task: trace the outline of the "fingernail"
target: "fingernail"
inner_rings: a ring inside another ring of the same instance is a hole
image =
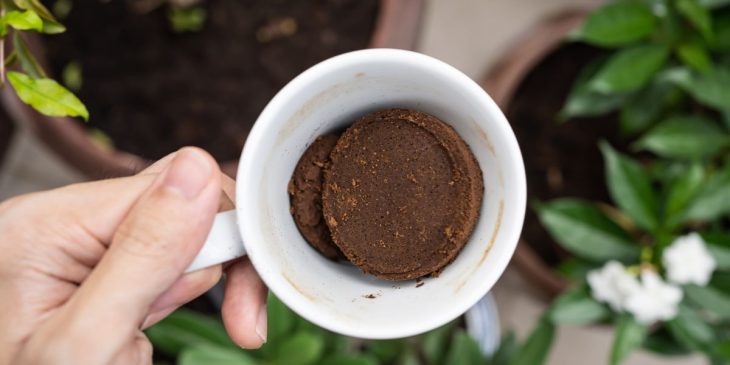
[[[165,187],[179,193],[187,199],[191,199],[197,196],[207,185],[210,180],[210,176],[212,172],[212,168],[210,160],[199,150],[192,148],[184,148],[176,154],[169,166],[163,182]]]
[[[267,333],[268,329],[267,318],[267,307],[265,303],[260,307],[259,311],[256,324],[255,331],[257,335],[262,341],[265,344],[267,341]]]

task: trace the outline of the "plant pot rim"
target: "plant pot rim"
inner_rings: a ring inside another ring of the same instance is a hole
[[[14,119],[27,122],[39,138],[53,151],[71,166],[90,178],[105,178],[132,175],[153,162],[141,157],[121,150],[104,148],[94,143],[83,126],[69,118],[55,118],[44,116],[22,103],[13,95],[7,95],[2,100]],[[379,0],[379,9],[369,44],[369,48],[399,48],[410,49],[414,48],[419,30],[424,0]],[[222,171],[235,179],[238,164],[237,159],[220,162]]]
[[[515,93],[528,74],[549,54],[557,49],[564,43],[565,35],[582,23],[594,7],[567,8],[551,17],[545,19],[537,24],[518,40],[512,48],[508,49],[505,53],[489,71],[481,83],[482,87],[489,93],[502,110],[507,110]],[[524,240],[520,240],[512,260],[512,262],[526,280],[550,300],[569,287],[570,283],[568,279],[560,275],[539,256]]]

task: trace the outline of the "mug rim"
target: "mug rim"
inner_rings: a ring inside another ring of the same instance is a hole
[[[247,198],[246,192],[252,189],[248,187],[255,182],[244,179],[256,166],[257,158],[254,154],[261,149],[260,144],[271,120],[275,117],[282,105],[288,102],[304,88],[324,75],[358,64],[379,60],[384,60],[409,64],[418,64],[447,77],[457,83],[474,99],[484,104],[505,140],[509,153],[500,157],[508,160],[504,164],[515,169],[516,184],[510,187],[513,198],[509,203],[515,205],[515,213],[503,221],[502,229],[507,233],[504,239],[505,254],[499,256],[480,284],[478,289],[460,301],[442,315],[425,321],[419,326],[383,328],[381,333],[375,333],[332,321],[316,312],[307,310],[299,305],[299,301],[288,298],[284,289],[271,284],[277,283],[266,270],[262,270],[259,266],[266,264],[252,258],[251,262],[265,284],[284,303],[299,315],[319,326],[335,332],[355,337],[371,339],[385,339],[405,337],[425,332],[434,328],[433,323],[445,323],[463,314],[486,294],[501,276],[509,263],[518,243],[522,229],[526,208],[526,179],[522,155],[516,138],[507,119],[493,100],[476,82],[454,67],[442,61],[420,53],[397,49],[378,48],[354,51],[335,56],[319,63],[302,72],[283,87],[266,106],[256,121],[245,143],[239,163],[236,188],[236,204],[238,229],[248,253],[255,251],[257,246],[265,243],[252,243],[243,220],[246,205],[238,203]],[[442,322],[441,317],[448,319]]]

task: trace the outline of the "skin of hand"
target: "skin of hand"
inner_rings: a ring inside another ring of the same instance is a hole
[[[198,148],[185,148],[157,162],[135,176],[72,185],[54,190],[17,197],[0,204],[0,341],[0,364],[152,364],[152,346],[142,331],[163,318],[180,306],[207,291],[226,273],[225,297],[222,310],[224,324],[233,341],[243,348],[259,348],[266,340],[266,289],[247,258],[186,274],[185,270],[202,246],[211,227],[216,212],[233,208],[233,181],[221,173],[211,156]]]

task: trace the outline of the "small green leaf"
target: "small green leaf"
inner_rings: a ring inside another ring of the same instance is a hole
[[[71,90],[76,92],[80,91],[83,81],[82,76],[82,72],[81,67],[79,63],[75,61],[71,61],[63,68],[62,73],[62,79],[64,84]]]
[[[720,68],[715,68],[703,74],[699,74],[693,73],[686,69],[672,69],[663,76],[675,83],[690,94],[694,99],[703,104],[721,110],[726,110],[730,104],[730,71]]]
[[[579,257],[598,262],[614,259],[628,261],[639,258],[639,250],[626,233],[592,204],[580,200],[560,199],[541,206],[536,210],[541,221],[553,238],[562,246]]]
[[[615,365],[620,364],[628,355],[642,344],[647,334],[647,327],[635,321],[631,315],[625,314],[619,318],[612,347],[610,359],[610,364]]]
[[[654,82],[649,85],[638,92],[622,108],[620,114],[620,124],[622,132],[633,135],[646,129],[658,118],[663,111],[672,94],[679,92],[675,85],[665,82]]]
[[[418,356],[417,352],[411,347],[407,347],[403,352],[396,363],[396,365],[422,365],[421,361]],[[432,364],[438,364],[437,362]]]
[[[709,251],[715,260],[717,265],[717,269],[722,270],[730,270],[730,248],[723,246],[711,244],[708,243],[707,247]]]
[[[634,145],[639,148],[650,151],[662,157],[680,159],[696,159],[711,156],[730,144],[730,137],[724,133],[720,127],[712,121],[700,116],[688,115],[677,115],[659,124],[649,131]]]
[[[723,52],[730,50],[730,12],[724,11],[726,12],[720,12],[713,14],[714,38],[710,44],[712,50]]]
[[[450,346],[450,349],[447,356],[445,364],[474,365],[483,365],[486,361],[486,359],[482,353],[480,348],[476,341],[462,329],[458,329]]]
[[[14,0],[15,5],[20,9],[29,10],[34,12],[43,19],[43,23],[42,32],[48,34],[55,34],[65,32],[65,27],[57,21],[51,12],[38,0]]]
[[[33,79],[26,75],[18,72],[7,72],[8,79],[15,90],[19,98],[25,103],[30,105],[41,113],[50,116],[79,116],[88,121],[89,115],[87,109],[76,96],[52,79]]]
[[[29,75],[35,79],[46,78],[45,72],[42,67],[30,51],[25,42],[20,32],[15,32],[13,35],[13,46],[22,69]]]
[[[679,45],[676,51],[679,58],[683,63],[701,72],[709,72],[712,67],[712,62],[707,50],[696,42],[687,42]]]
[[[714,9],[730,5],[730,0],[699,0],[700,5],[708,9]]]
[[[680,222],[685,210],[687,206],[699,191],[705,176],[704,170],[700,164],[693,163],[676,179],[670,185],[668,193],[665,202],[664,214],[666,226],[673,227]]]
[[[627,95],[606,95],[593,91],[589,87],[589,82],[598,71],[605,63],[605,60],[597,60],[584,67],[574,82],[570,92],[559,114],[559,119],[563,121],[576,117],[590,117],[602,115],[616,109],[622,105],[627,99]]]
[[[367,346],[371,353],[373,354],[384,363],[390,363],[402,352],[405,345],[406,344],[399,340],[375,340],[369,342]]]
[[[296,314],[283,304],[280,300],[270,293],[267,302],[267,323],[268,329],[267,340],[271,343],[277,344],[292,333],[294,328],[296,318]]]
[[[164,319],[154,326],[145,331],[148,337],[155,347],[163,352],[173,355],[177,354],[184,348],[205,344],[224,346],[234,346],[230,340],[221,322],[207,316],[185,309],[179,309]]]
[[[704,38],[709,40],[712,39],[712,25],[710,13],[696,0],[677,0],[676,4],[677,10],[697,28]]]
[[[450,323],[422,335],[422,341],[423,345],[422,347],[425,357],[429,364],[442,364],[446,355],[449,339],[451,338],[451,334],[456,324],[455,322],[450,322]]]
[[[726,320],[730,319],[730,296],[718,290],[708,286],[704,287],[695,285],[688,285],[683,288],[688,299],[696,305],[709,311],[712,312],[720,318]]]
[[[710,221],[730,213],[730,204],[726,203],[730,201],[730,166],[726,166],[723,170],[717,171],[702,187],[700,191],[686,210],[683,219],[685,221]]]
[[[645,349],[664,356],[669,356],[688,355],[692,351],[682,344],[678,342],[676,338],[665,328],[662,328],[657,331],[652,332],[647,336],[642,345]]]
[[[646,5],[634,2],[614,2],[606,5],[591,14],[582,26],[574,35],[575,38],[595,45],[609,47],[619,46],[634,42],[645,38],[651,34],[654,30],[656,25],[656,20],[651,11]]]
[[[617,204],[638,226],[651,231],[658,227],[656,198],[647,174],[637,162],[617,152],[607,143],[601,141],[600,148],[604,157],[607,185],[612,198]]]
[[[517,352],[519,347],[517,341],[516,337],[514,333],[510,331],[505,335],[502,338],[497,349],[490,359],[489,365],[510,365]]]
[[[590,82],[590,88],[594,91],[607,94],[624,93],[634,91],[645,85],[665,64],[669,53],[667,47],[656,45],[640,45],[619,51],[611,57]]]
[[[230,347],[224,347],[212,345],[199,345],[193,347],[187,348],[182,351],[177,363],[180,365],[199,365],[203,364],[218,365],[257,365],[256,361],[244,352],[239,349]]]
[[[340,354],[338,355],[331,355],[326,357],[322,360],[316,365],[378,365],[379,363],[376,359],[371,356],[367,355],[359,354]]]
[[[35,12],[31,11],[9,11],[6,15],[0,18],[0,23],[3,25],[7,24],[15,29],[22,30],[32,30],[41,31],[43,26],[43,21]]]
[[[201,30],[204,26],[207,13],[205,8],[201,7],[186,7],[184,8],[170,7],[167,14],[170,25],[173,30],[178,33],[191,32],[196,32]]]
[[[595,268],[594,266],[577,257],[570,257],[560,262],[555,270],[562,275],[567,278],[578,282],[584,279],[588,273],[590,271]]]
[[[543,365],[546,361],[555,336],[555,326],[548,320],[542,317],[539,321],[536,327],[530,335],[525,343],[520,350],[519,349],[510,365]]]
[[[706,349],[708,344],[714,340],[715,335],[712,329],[696,312],[685,305],[680,305],[677,316],[673,319],[667,322],[668,329],[679,342],[688,348],[698,351]]]
[[[585,288],[576,288],[561,295],[551,306],[548,315],[551,321],[557,325],[584,325],[598,322],[609,317],[611,313],[605,306],[595,301]]]
[[[275,364],[298,365],[304,365],[317,364],[323,354],[324,345],[321,337],[305,332],[298,332],[284,341],[276,348],[276,352],[274,360]]]

